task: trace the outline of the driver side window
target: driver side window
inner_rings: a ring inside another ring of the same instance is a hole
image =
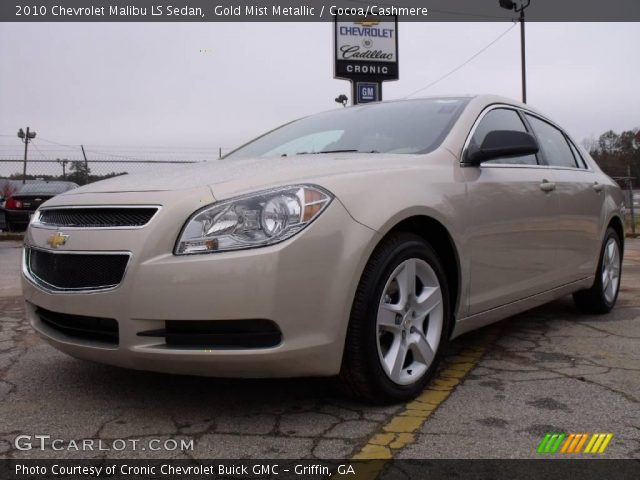
[[[487,134],[492,131],[497,130],[509,130],[523,132],[527,132],[525,126],[517,112],[513,110],[504,108],[498,108],[490,111],[484,116],[478,125],[471,140],[471,145],[481,146]],[[538,165],[536,155],[523,156],[497,159],[484,162],[483,164],[505,164],[528,165]]]

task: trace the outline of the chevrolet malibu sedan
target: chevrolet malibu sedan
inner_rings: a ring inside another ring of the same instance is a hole
[[[614,307],[620,284],[623,247],[623,197],[618,187],[562,128],[529,106],[495,96],[406,99],[338,109],[291,122],[243,145],[225,158],[162,174],[126,175],[72,190],[45,202],[33,217],[24,242],[23,287],[28,316],[34,329],[56,348],[75,357],[135,369],[208,376],[258,377],[337,376],[349,394],[369,402],[386,403],[406,400],[420,393],[434,373],[447,340],[571,293],[579,311],[602,315]]]

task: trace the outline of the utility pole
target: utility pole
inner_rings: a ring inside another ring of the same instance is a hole
[[[22,183],[25,184],[26,182],[27,157],[28,155],[28,145],[31,140],[36,137],[36,132],[31,132],[28,126],[25,133],[21,127],[16,135],[22,140],[25,145],[24,156],[23,172],[23,176]]]
[[[521,66],[522,88],[522,102],[526,104],[527,102],[526,72],[526,60],[525,37],[525,22],[524,7],[520,9],[521,42]]]
[[[526,3],[522,0],[519,6],[513,0],[499,0],[500,6],[508,10],[513,10],[521,15],[519,17],[521,36],[521,65],[522,87],[522,102],[527,104],[526,66],[525,20],[525,15],[524,11],[530,4],[532,0],[526,0]]]
[[[63,180],[66,180],[66,165],[68,164],[69,160],[67,159],[57,159],[57,162],[62,165],[63,173]]]

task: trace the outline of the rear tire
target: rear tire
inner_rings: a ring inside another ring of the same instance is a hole
[[[601,251],[596,274],[596,278],[593,285],[590,289],[577,292],[573,294],[574,303],[580,312],[591,314],[604,314],[610,312],[616,302],[619,290],[621,275],[622,252],[620,239],[614,228],[608,228],[606,232]]]
[[[409,400],[422,392],[434,374],[449,333],[451,324],[449,298],[446,277],[439,258],[431,246],[420,237],[411,233],[399,232],[389,236],[376,248],[365,268],[354,299],[339,379],[346,393],[356,399],[378,404],[388,404]]]

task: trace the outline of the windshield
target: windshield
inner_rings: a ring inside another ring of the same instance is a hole
[[[468,102],[468,98],[448,98],[444,99],[423,99],[371,104],[335,110],[314,115],[289,123],[263,135],[232,152],[224,158],[263,157],[342,152],[383,153],[410,154],[427,153],[436,149],[445,137]]]

